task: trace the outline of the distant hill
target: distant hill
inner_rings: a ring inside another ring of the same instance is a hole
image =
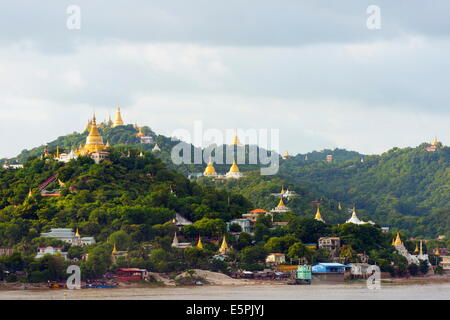
[[[359,158],[342,162],[327,163],[323,161],[319,162],[306,162],[300,157],[291,158],[283,162],[280,168],[280,177],[286,179],[350,206],[354,204],[359,208],[363,208],[372,215],[373,221],[379,221],[384,224],[411,230],[418,235],[427,235],[448,234],[450,227],[450,148],[440,145],[436,152],[428,152],[424,149],[429,145],[424,144],[415,148],[393,149],[381,155],[365,156],[363,163]]]
[[[248,178],[237,181],[219,182],[200,182],[213,185],[239,193],[252,201],[255,206],[270,209],[276,205],[276,200],[270,193],[275,192],[284,184],[300,192],[301,196],[289,204],[298,215],[313,215],[316,209],[309,202],[322,199],[322,210],[327,221],[331,223],[341,223],[348,218],[348,209],[355,205],[361,218],[373,220],[379,224],[408,230],[419,236],[435,236],[441,234],[450,234],[450,189],[449,148],[441,145],[436,152],[426,152],[427,143],[414,148],[393,149],[381,155],[364,155],[357,152],[340,149],[316,151],[305,154],[298,154],[280,162],[279,175],[262,177],[258,173],[259,165],[239,165],[240,170],[247,173]],[[147,127],[143,127],[142,131],[156,141],[161,150],[153,155],[165,163],[168,169],[176,170],[186,176],[190,174],[203,172],[206,164],[187,164],[175,165],[171,160],[171,150],[179,141],[157,134]],[[136,135],[137,129],[132,125],[113,128],[106,127],[99,130],[104,140],[117,147],[133,147],[144,152],[152,149],[154,144],[141,144]],[[87,132],[68,134],[48,143],[49,152],[55,152],[57,146],[63,151],[67,152],[85,142]],[[22,163],[43,153],[45,146],[40,146],[29,150],[24,150],[15,158],[7,160],[11,163],[15,161]],[[220,173],[227,173],[230,164],[214,164],[216,171]],[[326,161],[327,154],[333,156],[332,164]],[[343,209],[336,210],[340,201]],[[248,156],[248,145],[244,150]]]

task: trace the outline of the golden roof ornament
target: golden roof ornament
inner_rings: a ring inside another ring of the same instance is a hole
[[[217,174],[214,167],[212,162],[210,158],[206,168],[205,169],[203,173],[203,175],[208,176],[212,176]]]
[[[113,257],[115,253],[116,254],[118,252],[116,248],[116,244],[114,244],[114,247],[112,251],[112,252]]]
[[[438,140],[436,135],[432,144],[432,146],[436,146],[434,147],[438,146]]]
[[[138,131],[139,132],[135,135],[138,137],[139,137],[139,138],[144,136],[144,133],[142,131],[142,127],[137,127]]]
[[[233,159],[233,161],[232,165],[229,170],[229,173],[235,172],[239,172],[239,169],[236,163],[235,159]]]
[[[221,246],[219,249],[219,253],[224,254],[226,254],[228,250],[228,246],[227,244],[225,235],[224,234]]]
[[[86,143],[81,154],[86,154],[103,151],[105,148],[102,137],[99,132],[98,129],[96,122],[95,113],[94,115],[91,127],[89,134],[86,139]]]
[[[122,119],[120,107],[118,107],[116,112],[116,116],[113,124],[113,128],[120,126],[123,126],[124,124],[123,120]]]
[[[316,214],[314,219],[318,221],[324,222],[324,221],[321,215],[320,208],[320,204],[317,204],[317,209]]]
[[[197,248],[203,249],[203,245],[201,239],[201,238],[199,235],[197,246]]]
[[[403,244],[401,240],[399,232],[397,232],[396,238],[393,245],[396,246],[402,246]]]

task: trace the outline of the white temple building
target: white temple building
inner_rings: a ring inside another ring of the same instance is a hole
[[[278,204],[275,208],[270,211],[273,213],[282,213],[291,211],[291,209],[284,204],[283,199],[284,198],[280,198],[280,200]]]
[[[351,223],[359,225],[366,224],[370,224],[374,225],[375,223],[371,221],[366,222],[359,219],[356,214],[356,210],[354,207],[353,210],[351,218],[346,221],[346,223]]]
[[[71,244],[72,245],[81,246],[90,245],[95,243],[95,239],[92,237],[81,237],[78,231],[78,228],[75,233],[71,228],[52,228],[50,232],[46,233],[41,233],[41,237],[45,237],[54,238]]]
[[[428,254],[424,254],[422,248],[422,241],[420,241],[420,250],[418,254],[414,255],[410,254],[406,248],[401,240],[400,235],[398,232],[397,235],[392,244],[395,248],[398,253],[406,258],[408,262],[408,264],[413,264],[419,265],[421,260],[427,261],[429,266],[430,264]]]

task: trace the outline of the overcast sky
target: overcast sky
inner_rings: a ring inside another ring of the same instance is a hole
[[[23,149],[37,146],[74,131],[81,131],[94,110],[100,120],[114,114],[115,106],[121,105],[125,122],[149,126],[158,133],[169,135],[176,129],[192,129],[194,120],[202,120],[205,128],[232,129],[280,128],[280,147],[292,154],[337,147],[370,154],[383,152],[393,147],[415,146],[425,141],[431,141],[435,135],[446,145],[450,138],[449,86],[450,82],[450,1],[382,1],[218,0],[66,1],[0,1],[0,157],[13,157]],[[381,8],[381,30],[367,29],[367,7],[373,4]],[[68,30],[68,5],[78,5],[81,10],[81,30]]]

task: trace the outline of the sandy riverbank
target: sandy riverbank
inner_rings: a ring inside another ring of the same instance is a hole
[[[205,270],[200,270],[196,269],[196,275],[203,278],[208,282],[207,286],[283,286],[287,285],[287,281],[256,280],[250,279],[234,279],[224,274]],[[391,286],[404,285],[416,285],[439,284],[450,284],[450,275],[437,276],[400,278],[390,278],[382,280],[382,284]],[[165,274],[153,273],[149,273],[158,283],[128,282],[119,282],[119,288],[125,289],[130,288],[167,287],[175,287],[177,286],[174,280],[170,278]],[[0,290],[49,290],[47,283],[0,283]],[[361,285],[366,280],[352,280],[354,281],[338,282],[313,281],[313,285],[329,285],[344,286]]]

